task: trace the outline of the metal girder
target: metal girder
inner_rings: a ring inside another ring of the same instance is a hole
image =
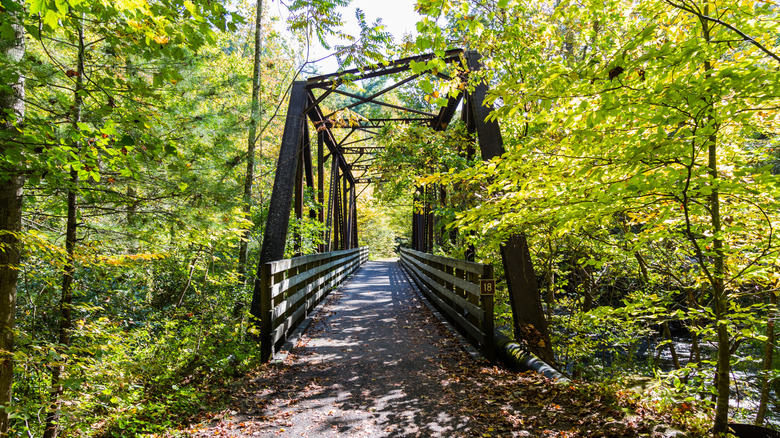
[[[549,337],[548,328],[541,303],[541,299],[525,234],[519,233],[511,236],[501,244],[500,250],[505,272],[513,316],[515,337],[519,339],[528,339],[528,330],[533,332],[532,336],[536,344],[529,343],[530,350],[549,363],[554,363],[554,358]],[[493,110],[492,105],[485,105],[485,97],[488,89],[486,83],[480,83],[475,86],[474,92],[467,96],[468,108],[466,126],[473,126],[481,152],[481,158],[486,161],[504,154],[505,150],[499,126],[496,120],[486,121],[488,114]],[[470,71],[479,71],[482,67],[480,61],[481,56],[476,51],[469,51],[466,56]]]
[[[486,120],[488,116],[493,110],[492,105],[486,105],[485,100],[488,89],[487,84],[481,82],[475,86],[474,91],[468,95],[469,116],[473,118],[473,122],[475,126],[483,160],[489,160],[504,153],[503,141],[498,123],[495,119],[488,121]],[[466,55],[468,67],[470,71],[476,71],[481,70],[482,66],[480,61],[481,55],[475,51],[469,51]]]
[[[458,106],[462,100],[463,96],[461,92],[456,96],[449,96],[447,105],[441,109],[438,115],[431,123],[431,128],[437,131],[445,131],[454,116]]]
[[[344,155],[360,155],[376,153],[380,151],[384,150],[384,147],[378,146],[370,146],[368,147],[358,147],[342,148],[341,153]]]
[[[347,81],[357,81],[385,75],[389,75],[411,70],[411,62],[423,62],[432,60],[438,57],[433,53],[426,54],[408,57],[382,64],[347,70],[337,73],[313,77],[308,79],[307,83],[310,88],[321,88],[328,89],[339,85]],[[464,53],[464,49],[453,49],[445,52],[443,59],[445,63],[458,62]]]
[[[431,117],[435,117],[436,114],[411,108],[401,106],[367,98],[351,93],[336,89],[334,92],[341,95],[361,100],[360,104],[372,103],[378,105],[383,106],[402,111],[409,112],[425,116]],[[329,119],[334,115],[338,113],[338,111],[334,111],[324,117],[327,119]]]
[[[306,83],[302,81],[295,81],[292,86],[285,125],[279,155],[272,193],[269,206],[269,210],[260,257],[260,265],[282,259],[284,254],[297,167],[305,119],[302,112],[305,106],[307,97],[306,90]],[[254,289],[259,292],[259,286]],[[257,302],[259,306],[259,296]],[[253,306],[255,301],[253,297]]]
[[[408,124],[412,123],[427,124],[431,124],[432,120],[430,117],[416,117],[402,118],[367,119],[354,121],[350,124],[341,124],[335,123],[331,126],[330,130],[341,129],[355,129],[359,128],[368,129],[378,129],[393,124]]]
[[[372,101],[378,97],[387,93],[419,77],[419,74],[415,74],[384,89],[368,97],[354,96],[358,101],[351,104],[341,109],[342,110],[346,109],[350,109],[361,105],[367,103],[372,103]],[[328,94],[333,91],[340,93],[339,90],[331,89],[322,95]],[[333,113],[327,117],[329,118]]]
[[[356,183],[359,184],[370,184],[374,182],[385,182],[386,180],[380,178],[366,177],[356,178]]]
[[[328,148],[332,155],[331,159],[335,159],[348,181],[352,182],[353,178],[347,166],[348,164],[342,155],[338,151],[338,143],[330,130],[330,124],[323,116],[322,112],[318,105],[315,105],[308,113],[309,118],[316,128],[318,132],[324,132],[323,141]],[[307,90],[310,103],[315,101],[314,96],[311,90]]]

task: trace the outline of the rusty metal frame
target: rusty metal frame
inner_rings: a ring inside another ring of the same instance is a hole
[[[485,120],[493,106],[484,105],[488,86],[482,83],[447,97],[447,104],[435,113],[381,101],[380,97],[427,74],[448,80],[453,78],[441,73],[413,73],[414,64],[439,58],[448,64],[460,64],[464,75],[480,69],[480,57],[477,52],[455,49],[438,55],[434,53],[400,59],[383,64],[315,77],[293,83],[287,113],[260,256],[257,280],[253,294],[251,314],[261,319],[260,267],[267,263],[283,259],[293,201],[297,219],[304,216],[304,180],[309,188],[316,191],[321,208],[309,211],[309,216],[325,223],[324,243],[317,248],[321,252],[354,248],[358,245],[357,212],[358,185],[375,183],[379,177],[370,173],[374,155],[383,149],[377,146],[359,146],[390,124],[421,124],[437,131],[445,130],[463,101],[461,116],[469,133],[479,145],[482,159],[487,160],[505,153],[498,122]],[[545,338],[546,329],[540,303],[534,303],[523,313],[514,308],[522,301],[527,306],[529,296],[538,295],[527,245],[523,235],[516,235],[501,247],[511,297],[516,329],[524,324],[534,325]],[[433,203],[447,198],[443,188],[429,186],[416,189],[412,239],[413,248],[428,253],[442,237],[435,234],[438,227]],[[352,83],[381,76],[399,75],[400,79],[367,97],[339,88]],[[352,119],[339,117],[343,113],[352,114],[354,109],[367,104],[377,105],[404,114],[377,118],[361,116]],[[322,105],[334,94],[354,100],[325,114]],[[316,183],[311,147],[309,121],[317,135]],[[330,181],[327,206],[324,191],[328,158],[330,162]],[[302,250],[301,236],[295,236],[296,251]],[[471,147],[465,152],[470,160],[476,151]],[[370,138],[352,138],[358,131]],[[541,314],[541,320],[532,316],[528,312]],[[355,177],[353,170],[361,173]]]

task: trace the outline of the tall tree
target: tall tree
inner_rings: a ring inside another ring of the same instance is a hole
[[[76,266],[75,257],[78,227],[78,209],[77,200],[79,189],[79,171],[72,165],[69,172],[69,181],[66,191],[67,204],[65,242],[65,253],[67,258],[62,272],[59,330],[59,344],[62,349],[70,346],[71,340],[73,293],[73,283]],[[76,42],[77,46],[76,58],[75,85],[73,91],[73,101],[70,114],[71,126],[74,132],[79,132],[84,103],[85,51],[84,21],[83,13],[75,17]],[[65,364],[61,362],[52,366],[51,386],[52,384],[51,406],[46,418],[44,438],[53,438],[58,435],[60,415],[60,405],[64,386],[62,382]],[[78,138],[73,142],[72,149],[77,155],[82,148],[82,140]]]
[[[101,172],[131,177],[143,158],[154,158],[175,152],[174,148],[154,137],[155,133],[149,121],[158,116],[152,105],[158,100],[157,91],[164,83],[178,79],[176,65],[170,60],[183,60],[187,49],[198,49],[213,35],[213,26],[225,29],[227,14],[222,6],[206,2],[196,3],[187,1],[180,8],[157,4],[139,3],[132,4],[32,2],[31,9],[38,21],[35,37],[39,45],[36,60],[49,66],[52,73],[34,75],[37,82],[47,84],[52,89],[35,96],[40,108],[35,121],[39,131],[35,145],[28,143],[28,151],[38,154],[36,162],[45,185],[57,192],[64,188],[66,208],[64,261],[60,281],[61,292],[55,361],[51,365],[51,399],[44,432],[46,438],[56,438],[61,426],[61,404],[67,381],[73,374],[65,365],[71,366],[69,348],[73,338],[74,293],[76,274],[80,262],[77,256],[78,233],[81,222],[79,215],[79,198],[89,191],[92,202],[99,198],[94,193],[110,193],[114,178],[107,178],[103,187]],[[138,143],[141,154],[130,154]]]
[[[25,35],[22,20],[24,15],[23,2],[14,0],[0,3],[0,270],[0,436],[7,436],[9,432],[9,415],[7,408],[11,404],[13,381],[13,364],[15,317],[19,257],[20,259],[19,236],[21,228],[23,173],[17,160],[19,147],[18,139],[23,128],[25,109],[24,97],[25,85],[20,65],[25,52]]]
[[[252,93],[247,145],[246,168],[243,196],[243,214],[248,218],[251,212],[252,204],[253,185],[255,172],[255,151],[258,138],[257,129],[260,119],[260,94],[262,86],[261,80],[262,50],[262,26],[263,4],[262,0],[258,0],[256,5],[254,33],[254,56],[252,82]],[[251,230],[245,229],[239,245],[239,273],[242,277],[246,274],[249,249],[249,243],[251,236]]]

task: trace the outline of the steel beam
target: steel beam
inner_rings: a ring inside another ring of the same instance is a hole
[[[351,183],[354,179],[349,171],[348,164],[343,156],[339,151],[338,144],[331,131],[331,123],[324,118],[320,108],[317,104],[307,113],[310,119],[319,132],[323,133],[324,137],[323,137],[325,144],[332,155],[332,159],[337,163],[344,175]],[[314,96],[310,90],[308,90],[308,95],[311,102],[315,101]]]
[[[268,326],[270,314],[263,304],[269,302],[269,297],[263,295],[263,288],[261,284],[262,271],[265,264],[274,261],[283,259],[289,223],[291,206],[302,136],[303,132],[303,126],[306,121],[303,111],[307,101],[306,86],[305,82],[295,81],[292,86],[286,119],[269,208],[264,235],[250,309],[255,324]],[[266,349],[270,347],[265,345],[260,348]]]
[[[303,216],[304,196],[304,162],[303,158],[305,147],[303,144],[299,150],[299,156],[297,161],[295,182],[294,199],[294,209],[296,221],[300,222]],[[293,227],[294,236],[293,239],[295,256],[300,256],[302,249],[302,236],[300,227]],[[302,141],[306,140],[302,137]]]
[[[368,98],[363,97],[356,94],[343,91],[337,89],[333,91],[338,94],[356,99],[361,100],[363,104],[368,103],[372,103],[377,105],[412,113],[436,118],[437,114],[431,113],[425,111],[421,111],[416,109],[405,107],[376,100],[368,100]],[[324,118],[329,119],[338,112],[338,110],[332,112]]]
[[[474,92],[468,94],[469,100],[468,104],[470,113],[476,128],[479,143],[483,160],[489,160],[504,153],[503,141],[497,120],[486,121],[487,117],[493,110],[492,105],[487,105],[485,101],[488,89],[487,84],[482,81],[475,86]],[[469,51],[466,55],[468,67],[470,71],[478,71],[482,68],[480,60],[482,55],[475,51]]]
[[[430,53],[428,54],[413,56],[393,61],[386,64],[379,64],[362,68],[352,69],[337,73],[310,78],[307,82],[310,87],[326,89],[343,84],[346,81],[358,81],[375,77],[393,74],[411,70],[411,62],[422,62],[429,61],[436,58],[436,54]],[[445,52],[444,61],[448,63],[458,62],[464,52],[462,49],[453,49]]]
[[[286,119],[269,208],[260,257],[260,265],[277,260],[283,259],[289,223],[291,205],[301,142],[305,120],[303,112],[307,100],[306,83],[302,81],[295,81],[292,86]]]
[[[325,160],[324,153],[324,142],[323,135],[320,131],[317,136],[318,141],[317,144],[317,187],[318,215],[318,219],[320,223],[324,223],[324,181],[325,177],[324,172],[324,164]],[[318,252],[322,253],[327,251],[327,231],[323,237],[324,243],[319,245]]]

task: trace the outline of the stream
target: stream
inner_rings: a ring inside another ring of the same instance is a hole
[[[661,373],[667,373],[674,370],[674,362],[668,345],[662,346],[659,353],[658,346],[661,336],[655,336],[642,341],[633,346],[634,354],[630,355],[628,348],[605,345],[600,346],[595,352],[593,360],[584,364],[587,367],[601,367],[600,372],[603,377],[615,376],[626,373],[626,371],[652,378],[654,367]],[[759,395],[759,378],[757,373],[761,366],[760,359],[754,362],[742,361],[732,369],[731,378],[732,384],[730,417],[737,423],[753,423],[758,409]],[[687,364],[691,356],[692,343],[687,335],[673,334],[672,338],[681,367]],[[780,430],[779,395],[775,388],[770,393],[770,400],[765,420],[765,425]],[[712,346],[701,344],[702,357],[710,357],[715,350]],[[566,369],[568,374],[574,372],[572,363]],[[583,362],[579,361],[575,365],[583,366]],[[712,381],[712,373],[706,379]],[[754,356],[762,356],[754,352]]]

